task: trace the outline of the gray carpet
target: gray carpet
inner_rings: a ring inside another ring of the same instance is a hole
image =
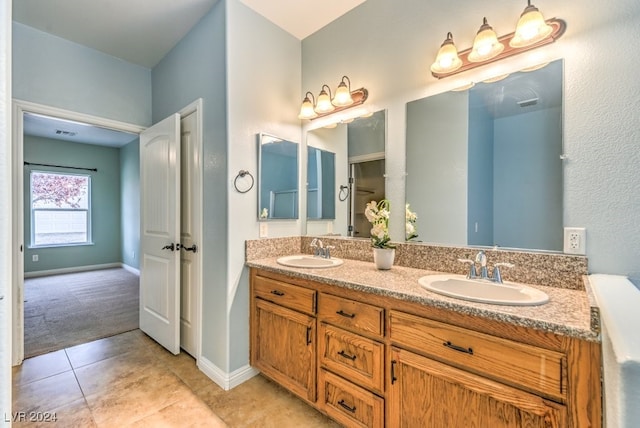
[[[93,271],[25,279],[24,290],[25,297],[24,310],[24,336],[25,358],[34,356],[136,329],[139,325],[139,276],[120,268]]]

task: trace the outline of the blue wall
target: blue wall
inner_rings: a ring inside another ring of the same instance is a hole
[[[172,50],[152,71],[153,103],[153,123],[157,122],[183,108],[198,98],[203,98],[203,166],[203,205],[204,225],[202,247],[203,284],[202,307],[202,355],[218,367],[226,370],[227,364],[227,269],[227,173],[226,83],[225,10],[226,3],[222,1],[215,4],[212,9]]]
[[[24,264],[26,273],[37,271],[121,262],[120,217],[121,204],[120,197],[120,168],[119,149],[85,144],[74,143],[38,137],[24,136],[24,160],[29,162],[54,164],[77,167],[98,168],[98,172],[88,172],[91,176],[91,217],[93,245],[29,249],[30,237],[30,218],[29,171],[36,170],[61,172],[78,172],[59,168],[35,167],[25,168],[24,179],[25,188],[24,199],[24,219],[25,243]],[[36,253],[39,257],[39,262],[33,262],[32,257]]]
[[[18,23],[13,22],[12,88],[14,98],[129,123],[145,126],[151,124],[151,71],[148,69]]]
[[[121,220],[122,261],[128,266],[139,269],[140,217],[139,154],[139,140],[137,139],[120,149],[120,168]]]

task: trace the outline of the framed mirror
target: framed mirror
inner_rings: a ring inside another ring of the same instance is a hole
[[[360,117],[348,123],[341,123],[331,128],[322,128],[311,130],[307,133],[307,148],[329,151],[335,155],[335,177],[333,197],[335,208],[335,216],[333,221],[327,222],[312,216],[308,205],[309,212],[306,233],[312,235],[321,235],[328,234],[357,237],[368,237],[371,226],[364,216],[364,209],[367,202],[385,198],[385,152],[386,130],[386,111],[382,110],[365,117]]]
[[[562,163],[562,103],[563,69],[562,60],[557,60],[536,71],[519,72],[492,83],[480,83],[466,92],[448,92],[407,103],[406,172],[406,201],[417,214],[417,227],[420,241],[438,244],[468,246],[495,246],[536,250],[563,251]]]
[[[298,219],[298,203],[299,197],[298,174],[299,163],[298,158],[298,143],[286,140],[264,133],[259,133],[258,139],[258,220],[286,219]]]
[[[311,146],[307,146],[307,219],[335,219],[335,206],[336,202],[335,187],[336,174],[335,169],[335,153]]]

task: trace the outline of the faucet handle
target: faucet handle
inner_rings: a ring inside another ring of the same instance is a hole
[[[335,246],[329,245],[327,245],[324,247],[325,251],[325,258],[330,259],[331,257],[330,251],[333,249],[335,249]]]
[[[469,259],[465,259],[459,258],[458,260],[459,262],[469,264],[469,271],[467,275],[467,278],[476,278],[477,274],[476,270],[475,263],[473,260]]]
[[[501,274],[500,267],[512,268],[516,266],[515,265],[511,263],[501,262],[494,264],[493,275],[493,281],[497,283],[502,284],[503,283]]]

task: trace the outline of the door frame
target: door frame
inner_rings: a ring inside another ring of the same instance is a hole
[[[12,251],[12,318],[11,322],[12,346],[12,365],[21,365],[24,358],[24,244],[24,181],[23,167],[24,129],[23,122],[25,113],[32,113],[85,123],[110,129],[138,134],[143,131],[146,127],[27,101],[13,98],[12,103],[12,167]],[[196,114],[198,133],[198,139],[196,143],[200,152],[198,182],[198,194],[195,199],[199,205],[196,211],[199,215],[197,221],[201,236],[198,254],[200,258],[199,268],[197,272],[200,285],[196,291],[198,302],[201,302],[203,282],[202,267],[202,243],[204,231],[203,222],[203,99],[199,98],[178,111],[181,118],[192,113]],[[202,345],[202,305],[198,304],[196,310],[196,323],[197,339],[196,360],[200,360]]]
[[[23,166],[24,130],[23,121],[24,113],[34,113],[72,121],[81,122],[110,129],[138,134],[145,129],[145,127],[45,105],[17,99],[13,99],[12,106],[12,134],[13,147],[12,208],[12,300],[12,365],[20,365],[24,358],[24,253],[23,249],[25,244],[23,240],[24,232],[24,170]]]
[[[196,362],[200,360],[202,345],[202,298],[203,276],[203,259],[202,255],[203,251],[204,234],[203,213],[204,184],[203,177],[204,170],[203,141],[203,99],[199,98],[177,112],[181,119],[195,112],[196,118],[197,137],[196,144],[199,157],[197,164],[199,171],[196,176],[197,178],[191,187],[197,189],[192,200],[194,204],[193,211],[196,215],[195,223],[200,236],[198,238],[198,251],[193,255],[198,257],[196,274],[198,286],[196,290],[192,290],[196,294],[195,298],[197,302],[195,318],[196,318],[196,345],[195,356]]]

